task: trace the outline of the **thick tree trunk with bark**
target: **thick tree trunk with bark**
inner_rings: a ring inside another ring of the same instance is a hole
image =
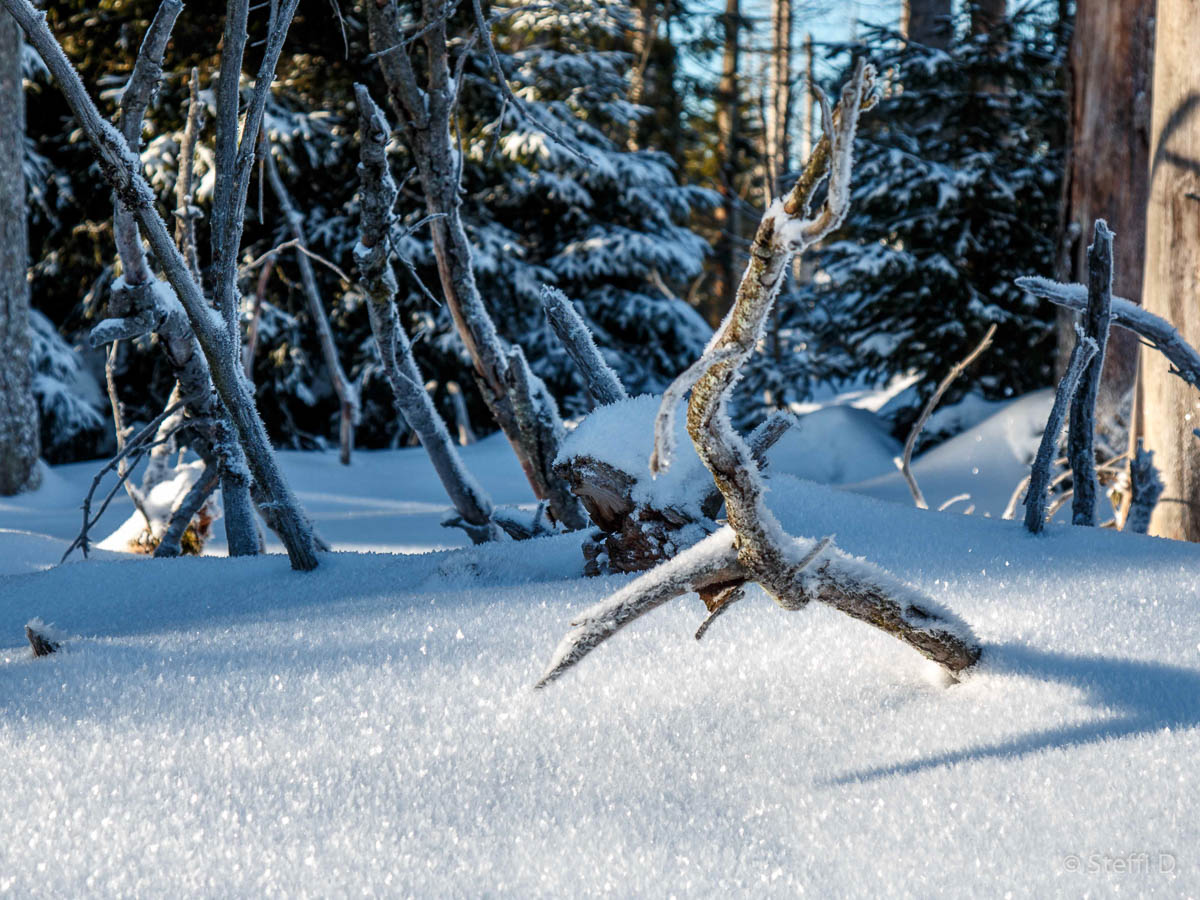
[[[942,49],[948,48],[951,29],[949,22],[952,11],[952,0],[904,0],[901,22],[901,30],[905,37],[912,42]]]
[[[39,453],[38,414],[31,386],[27,231],[24,162],[25,109],[22,81],[22,32],[11,16],[0,7],[0,495],[9,495],[33,487]]]
[[[997,25],[1004,20],[1007,9],[1007,0],[976,0],[971,10],[971,21],[972,33],[976,35],[987,34]]]
[[[1194,0],[1158,0],[1153,92],[1152,147],[1143,292],[1144,307],[1170,321],[1190,345],[1200,344],[1200,99],[1200,75],[1195,52],[1200,43],[1200,5]],[[1200,422],[1200,393],[1171,375],[1165,362],[1155,354],[1142,354],[1141,377],[1142,434],[1146,449],[1153,451],[1166,488],[1151,518],[1150,534],[1180,539],[1200,541],[1200,442],[1192,432]]]
[[[1155,0],[1078,0],[1069,60],[1072,105],[1070,150],[1065,189],[1065,271],[1057,273],[1060,281],[1082,281],[1087,268],[1087,238],[1096,219],[1106,219],[1114,233],[1114,293],[1139,304],[1144,266],[1146,209],[1149,190],[1149,135],[1154,35]],[[1114,413],[1134,383],[1138,357],[1138,340],[1129,332],[1117,332],[1108,348],[1098,405],[1102,417]],[[1072,314],[1059,316],[1060,369],[1064,364],[1074,342]]]

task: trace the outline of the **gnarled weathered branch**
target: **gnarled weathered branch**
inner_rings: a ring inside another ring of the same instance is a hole
[[[842,222],[848,209],[851,152],[859,113],[875,105],[874,71],[860,62],[834,113],[822,97],[825,134],[796,187],[785,201],[773,203],[759,226],[734,306],[704,354],[698,379],[694,368],[682,377],[694,382],[687,418],[689,436],[724,498],[729,525],[638,579],[585,614],[561,644],[539,686],[552,680],[611,634],[641,614],[682,593],[704,590],[715,600],[746,581],[758,582],[783,609],[799,610],[815,598],[900,639],[953,674],[976,663],[981,651],[964,623],[881,570],[827,547],[827,543],[789,537],[764,501],[764,486],[749,445],[731,426],[726,407],[741,366],[753,352],[792,255],[824,237]],[[808,212],[813,190],[828,176],[827,198],[814,215]],[[670,464],[670,447],[658,443],[650,467],[661,472]],[[666,393],[664,403],[673,403],[677,390]]]

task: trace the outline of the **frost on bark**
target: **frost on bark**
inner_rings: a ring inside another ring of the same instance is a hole
[[[551,327],[578,370],[596,406],[602,406],[628,399],[628,395],[618,376],[602,357],[596,345],[591,331],[571,302],[561,290],[544,284],[542,290],[542,304]]]
[[[1088,304],[1084,320],[1084,332],[1097,348],[1093,358],[1085,367],[1071,409],[1068,438],[1068,456],[1073,474],[1073,498],[1072,521],[1075,525],[1095,526],[1097,522],[1097,503],[1098,485],[1094,447],[1096,428],[1095,413],[1111,319],[1112,291],[1112,234],[1103,220],[1096,220],[1093,244],[1089,248],[1088,259],[1089,269]]]
[[[263,152],[267,177],[289,227],[293,239],[299,248],[296,261],[300,269],[303,290],[318,338],[324,361],[340,406],[339,427],[340,463],[350,465],[355,428],[360,418],[360,403],[357,389],[346,374],[341,364],[333,334],[316,279],[311,259],[304,250],[308,245],[303,226],[303,216],[296,208],[284,184],[271,151],[267,147]]]
[[[1053,466],[1063,425],[1069,406],[1077,395],[1079,382],[1098,349],[1094,340],[1077,328],[1077,340],[1069,361],[1067,369],[1059,383],[1052,408],[1033,463],[1026,493],[1025,505],[1026,509],[1025,528],[1032,533],[1039,533],[1043,530],[1047,516],[1048,491],[1051,484]]]
[[[37,408],[33,392],[30,356],[29,293],[27,280],[28,256],[24,160],[25,111],[21,61],[21,32],[13,18],[0,9],[0,495],[9,495],[36,487],[39,441]]]
[[[1145,535],[1148,530],[1151,517],[1164,488],[1163,484],[1153,460],[1154,453],[1145,449],[1139,439],[1134,456],[1130,464],[1130,481],[1131,503],[1121,530]]]
[[[834,113],[822,96],[824,133],[800,179],[787,199],[773,203],[759,225],[735,303],[706,352],[688,404],[687,429],[696,450],[725,501],[728,525],[586,612],[560,644],[538,686],[544,686],[629,622],[676,596],[695,591],[705,599],[711,614],[733,599],[743,584],[755,581],[785,610],[798,610],[816,599],[893,635],[954,674],[973,666],[981,652],[969,629],[955,617],[876,567],[833,549],[829,540],[797,539],[787,535],[765,502],[765,487],[746,441],[733,430],[727,411],[728,398],[746,359],[752,354],[791,259],[841,224],[848,208],[852,145],[860,112],[875,105],[874,71],[860,63]],[[672,462],[660,430],[651,468],[663,473]],[[815,213],[809,213],[814,190],[828,177],[827,199]]]
[[[512,446],[537,497],[547,502],[553,519],[569,530],[586,526],[583,510],[550,466],[558,450],[546,447],[561,425],[531,433],[523,425],[544,425],[543,413],[557,418],[557,410],[532,394],[513,394],[521,380],[510,375],[510,355],[483,301],[475,280],[470,247],[460,212],[461,161],[452,134],[452,121],[461,81],[452,74],[447,18],[452,8],[431,0],[423,0],[417,30],[406,27],[400,8],[394,3],[368,2],[366,6],[371,48],[377,57],[402,136],[412,154],[429,215],[434,254],[445,300],[474,366],[476,380],[488,408]],[[486,19],[475,9],[482,40],[490,46]],[[454,70],[465,64],[470,45],[460,49]],[[519,413],[532,407],[540,411],[533,421]],[[501,71],[496,73],[502,90],[508,90]],[[513,107],[528,115],[519,98]],[[534,124],[544,128],[546,124],[533,117]],[[414,52],[419,41],[423,53]]]
[[[143,176],[139,156],[131,151],[123,136],[103,118],[46,23],[45,17],[26,0],[0,0],[15,18],[53,76],[97,156],[100,171],[122,205],[132,211],[171,288],[174,302],[165,304],[173,311],[180,307],[210,368],[213,384],[229,416],[262,500],[260,507],[281,538],[294,568],[307,571],[317,566],[316,546],[311,525],[281,472],[241,365],[239,335],[213,310],[156,208],[155,195]],[[247,109],[235,159],[238,171],[223,173],[238,180],[238,195],[233,198],[238,214],[222,239],[226,248],[234,234],[239,242],[250,166],[269,86],[297,0],[288,0],[274,11],[252,100]],[[217,271],[219,289],[228,273]],[[231,1],[229,13],[235,14],[240,4]],[[234,434],[223,439],[232,444]]]

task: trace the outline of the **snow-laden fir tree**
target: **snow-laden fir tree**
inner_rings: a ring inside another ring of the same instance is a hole
[[[1064,101],[1060,82],[1064,53],[1049,5],[1024,9],[985,36],[970,36],[965,9],[947,51],[905,42],[900,34],[881,28],[870,29],[850,51],[865,54],[887,81],[883,100],[859,133],[852,210],[843,226],[817,254],[815,275],[801,282],[782,306],[782,383],[802,391],[806,381],[920,372],[923,377],[909,403],[896,416],[902,433],[943,374],[975,346],[991,323],[999,325],[992,348],[951,389],[956,396],[974,390],[996,399],[1050,382],[1053,341],[1050,313],[1012,283],[1032,266],[1053,271],[1064,148]]]

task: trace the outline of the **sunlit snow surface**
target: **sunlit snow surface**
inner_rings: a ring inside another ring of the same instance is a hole
[[[0,501],[0,602],[0,781],[0,894],[68,896],[731,896],[966,896],[1197,895],[1200,878],[1200,547],[1056,525],[1036,539],[1015,523],[920,510],[776,475],[768,502],[794,535],[837,534],[838,547],[870,558],[962,615],[986,645],[977,673],[952,688],[902,644],[823,607],[785,614],[757,592],[717,621],[701,644],[691,638],[704,613],[697,598],[681,598],[627,628],[543,693],[529,690],[572,618],[625,579],[583,579],[576,537],[411,556],[336,553],[315,574],[292,574],[283,558],[88,561],[41,572],[73,534],[93,466],[55,470],[38,496]],[[436,525],[445,504],[420,450],[360,456],[347,473],[332,455],[285,455],[285,467],[325,535],[340,548],[424,548],[465,543]],[[497,502],[522,502],[528,493],[502,441],[467,449],[467,460]],[[70,635],[64,653],[33,661],[21,627],[36,615]]]

